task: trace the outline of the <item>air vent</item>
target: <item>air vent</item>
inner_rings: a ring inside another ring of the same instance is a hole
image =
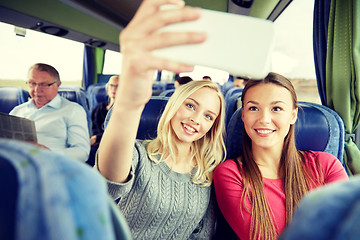
[[[46,33],[60,37],[67,35],[69,32],[69,31],[59,27],[53,26],[46,26],[44,27],[40,27],[40,30],[45,33]]]

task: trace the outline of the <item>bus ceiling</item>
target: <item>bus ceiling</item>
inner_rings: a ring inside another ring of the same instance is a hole
[[[115,51],[119,51],[118,38],[120,32],[128,23],[135,13],[142,0],[35,0],[29,1],[17,0],[0,1],[0,21],[17,26],[42,32],[73,40],[96,47],[99,47]],[[194,6],[212,10],[234,13],[266,19],[274,21],[291,2],[291,0],[185,0],[186,5]]]

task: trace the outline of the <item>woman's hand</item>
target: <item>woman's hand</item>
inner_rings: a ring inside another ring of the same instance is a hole
[[[96,143],[97,137],[98,136],[95,135],[91,136],[90,141],[90,145],[92,146],[96,146],[99,144]]]
[[[170,60],[158,58],[152,55],[153,50],[177,45],[201,43],[206,39],[205,33],[183,32],[165,32],[159,33],[158,30],[166,25],[199,19],[202,9],[189,7],[184,7],[184,2],[181,0],[144,0],[131,22],[128,25],[120,34],[120,46],[123,56],[122,71],[119,91],[122,92],[116,96],[126,94],[123,100],[127,99],[127,104],[144,104],[148,101],[152,94],[152,84],[155,71],[160,70],[166,70],[178,73],[192,71],[193,67]],[[167,10],[160,10],[161,6],[170,4],[177,7]]]

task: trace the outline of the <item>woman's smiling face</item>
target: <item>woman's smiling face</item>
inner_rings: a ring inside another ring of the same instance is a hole
[[[191,143],[203,137],[211,128],[220,112],[220,107],[221,105],[220,100],[217,94],[213,89],[207,87],[203,87],[198,90],[189,96],[182,104],[174,116],[171,120],[171,125],[174,132],[178,140],[185,143]]]
[[[295,123],[297,118],[297,108],[294,108],[294,105],[291,94],[286,88],[270,83],[265,84],[263,83],[249,88],[243,101],[242,118],[246,132],[251,139],[253,148],[256,146],[261,148],[278,147],[282,149],[285,137],[286,137],[289,131],[290,125]]]

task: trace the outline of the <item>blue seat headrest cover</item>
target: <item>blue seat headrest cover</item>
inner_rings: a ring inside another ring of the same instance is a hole
[[[145,140],[146,139],[152,139],[156,138],[157,134],[157,127],[162,113],[167,103],[168,99],[167,97],[153,96],[145,106],[145,107],[141,116],[140,122],[137,134],[137,139]],[[112,111],[112,107],[108,112],[106,117],[105,119],[104,128],[106,128],[108,122],[111,116]]]

